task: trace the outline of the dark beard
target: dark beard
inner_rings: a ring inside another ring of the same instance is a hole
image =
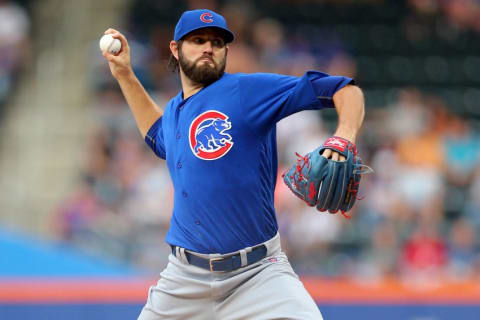
[[[202,85],[207,86],[221,78],[224,73],[225,68],[226,64],[226,57],[223,58],[218,65],[211,59],[215,67],[211,67],[209,63],[202,63],[199,67],[196,63],[205,57],[201,57],[193,62],[187,61],[179,49],[179,64],[184,74],[190,79],[194,82]]]

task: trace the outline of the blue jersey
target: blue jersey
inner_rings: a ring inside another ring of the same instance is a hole
[[[338,90],[353,81],[349,78],[311,71],[301,77],[287,76],[275,74],[224,74],[220,79],[184,100],[182,91],[167,104],[163,114],[148,131],[145,140],[159,158],[166,159],[174,188],[174,205],[170,227],[166,239],[167,243],[201,253],[227,253],[261,243],[273,237],[278,229],[274,207],[274,192],[277,176],[276,122],[298,111],[333,107],[332,95]]]

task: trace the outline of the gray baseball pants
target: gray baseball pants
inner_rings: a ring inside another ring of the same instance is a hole
[[[189,264],[183,254],[177,254],[178,258],[170,253],[168,266],[161,272],[159,282],[150,288],[147,302],[137,320],[179,319],[198,320],[239,320],[296,319],[300,320],[323,319],[319,309],[294,272],[285,254],[281,250],[278,232],[276,236],[264,243],[267,248],[267,257],[258,262],[230,272],[212,272]],[[204,257],[221,257],[221,255],[205,255],[197,254]]]

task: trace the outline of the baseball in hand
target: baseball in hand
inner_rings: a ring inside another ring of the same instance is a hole
[[[113,38],[111,34],[107,34],[102,36],[99,43],[100,49],[103,52],[107,51],[113,54],[117,54],[120,50],[121,48],[121,44],[120,40]]]

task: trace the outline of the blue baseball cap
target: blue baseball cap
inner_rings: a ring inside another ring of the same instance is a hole
[[[185,11],[180,18],[175,28],[174,39],[176,42],[192,31],[204,28],[218,28],[224,31],[224,39],[226,43],[232,42],[234,38],[234,34],[228,29],[225,18],[219,14],[207,9],[196,9],[198,10]]]

